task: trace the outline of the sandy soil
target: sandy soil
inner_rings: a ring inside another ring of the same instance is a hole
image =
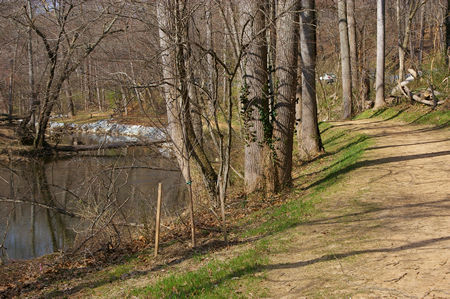
[[[283,233],[281,242],[285,239],[290,243],[288,251],[270,256],[271,263],[266,269],[266,278],[263,283],[271,297],[282,298],[433,298],[450,298],[450,130],[427,127],[418,127],[380,120],[362,120],[347,122],[335,122],[335,126],[348,130],[361,132],[373,137],[375,142],[355,168],[341,174],[344,178],[343,187],[323,200],[320,207],[324,212],[307,223]]]

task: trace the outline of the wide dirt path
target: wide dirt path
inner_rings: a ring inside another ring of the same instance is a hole
[[[307,223],[292,229],[282,235],[279,243],[289,243],[287,251],[270,256],[271,263],[267,268],[263,283],[271,297],[280,298],[343,297],[350,298],[450,298],[450,131],[446,129],[434,129],[430,127],[414,126],[379,120],[360,120],[362,121],[338,122],[333,124],[343,129],[361,132],[373,137],[375,143],[351,171],[341,174],[345,177],[340,188],[323,200],[319,208],[325,211]]]

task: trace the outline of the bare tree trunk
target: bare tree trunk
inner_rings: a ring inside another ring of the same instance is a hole
[[[368,72],[364,67],[361,72],[361,78],[360,76],[361,83],[360,87],[361,107],[361,111],[372,107],[367,107],[368,102],[369,104],[370,98],[370,79],[368,73]]]
[[[338,0],[338,12],[339,24],[340,40],[341,56],[342,78],[343,100],[342,119],[349,119],[352,115],[352,82],[351,69],[350,54],[348,32],[346,0]]]
[[[196,140],[195,142],[202,146],[203,146],[203,131],[202,112],[201,105],[198,94],[197,93],[193,84],[189,84],[189,97],[191,101],[190,110],[190,114],[194,131]]]
[[[444,28],[445,32],[446,40],[444,51],[444,58],[447,65],[450,70],[450,56],[449,58],[450,52],[449,54],[450,48],[450,0],[447,0],[447,4],[446,17],[444,21]]]
[[[421,10],[420,20],[419,39],[419,47],[418,60],[418,64],[421,65],[423,60],[423,51],[424,43],[425,25],[424,27],[425,15],[426,8],[424,5]]]
[[[89,57],[87,57],[86,62],[86,84],[88,100],[88,107],[92,105],[94,102],[93,98],[93,93],[92,74],[92,67],[91,58]]]
[[[276,55],[277,51],[276,47],[277,39],[277,0],[267,0],[267,11],[269,12],[269,16],[267,19],[268,24],[267,25],[268,31],[267,36],[268,54],[268,80],[269,78],[268,87],[268,96],[269,114],[271,115],[274,110],[275,96],[275,84],[276,78],[275,74],[276,60]]]
[[[358,57],[357,42],[356,28],[355,13],[355,0],[348,0],[347,3],[348,28],[349,41],[350,55],[351,61],[352,89],[356,89],[358,85],[359,79]]]
[[[385,74],[384,76],[385,70],[385,0],[377,0],[377,57],[376,80],[376,96],[374,108],[376,109],[381,107],[385,104],[384,93],[385,85],[384,87]]]
[[[268,119],[268,105],[266,89],[267,75],[267,46],[265,36],[265,3],[251,0],[240,1],[241,9],[241,26],[244,31],[244,45],[247,45],[242,63],[242,68],[243,72],[241,103],[243,112],[245,145],[245,189],[247,193],[265,189],[265,166],[263,162],[269,156],[270,156],[266,142],[266,137],[271,134],[271,128]]]
[[[217,103],[216,104],[217,97],[216,92],[215,67],[214,65],[215,61],[211,55],[207,55],[206,60],[207,58],[207,83],[209,95],[208,102],[207,100],[208,106],[208,114],[210,117],[214,115]],[[208,1],[206,7],[205,15],[206,21],[206,45],[207,49],[213,49],[212,18],[212,5],[213,1]]]
[[[120,85],[120,87],[122,102],[123,114],[126,116],[128,113],[127,105],[128,107],[127,99],[127,95],[123,86],[124,85]]]
[[[29,108],[30,118],[24,126],[28,125],[28,121],[32,130],[36,129],[35,128],[35,111],[38,104],[37,95],[35,89],[34,66],[33,44],[32,41],[32,30],[30,25],[28,28],[28,39],[27,43],[28,61],[28,75],[30,91],[30,95]],[[28,17],[31,21],[33,18],[33,13],[31,4],[31,0],[27,0],[27,9]]]
[[[297,71],[297,88],[296,93],[295,116],[295,126],[297,134],[297,146],[299,153],[301,152],[302,148],[302,139],[301,135],[302,129],[302,77],[301,58],[300,56],[298,60]],[[300,30],[299,32],[299,47],[298,52],[301,53],[301,41]]]
[[[275,71],[275,76],[277,80],[277,88],[275,108],[275,119],[273,127],[273,135],[275,154],[275,184],[276,190],[280,190],[291,182],[293,138],[295,111],[295,101],[297,77],[298,37],[299,1],[295,0],[281,0],[277,3],[280,14],[277,20],[277,30],[276,57],[277,65]]]
[[[95,75],[95,81],[96,95],[98,107],[99,112],[100,111],[102,111],[102,107],[101,94],[99,85],[98,74],[98,69],[97,65],[94,65]]]
[[[13,93],[14,87],[13,89],[14,81],[14,68],[15,64],[14,59],[11,59],[10,62],[10,74],[9,78],[8,97],[8,120],[10,124],[12,122],[13,106]]]
[[[405,0],[397,0],[396,3],[396,18],[398,33],[398,51],[399,61],[398,80],[399,82],[403,81],[403,70],[404,68],[402,64],[404,60],[404,51],[402,48],[404,29],[403,30],[404,24],[402,16],[402,7],[404,3],[402,2]]]
[[[399,82],[403,81],[405,69],[405,61],[406,49],[407,49],[411,33],[411,28],[412,22],[417,11],[423,3],[427,1],[417,0],[412,0],[409,6],[407,17],[403,34],[401,35],[402,37],[401,43],[399,43]],[[401,15],[400,14],[399,0],[397,0],[397,16]]]
[[[43,148],[45,145],[45,133],[50,117],[51,112],[56,101],[58,96],[57,96],[52,93],[51,95],[49,94],[45,96],[43,105],[40,113],[37,131],[33,144],[34,148]],[[58,92],[59,94],[59,89]]]
[[[190,100],[190,117],[195,135],[195,142],[201,146],[203,146],[203,128],[202,113],[206,112],[206,116],[212,117],[216,111],[216,106],[213,101],[217,99],[217,93],[214,93],[216,86],[214,83],[214,75],[216,74],[214,70],[214,61],[211,57],[211,55],[207,55],[207,79],[208,85],[207,89],[210,96],[207,100],[208,105],[206,109],[202,109],[202,100],[195,85],[196,78],[195,77],[195,70],[193,69],[191,56],[193,52],[188,42],[186,46],[188,48],[186,51],[188,55],[186,63],[186,70],[188,78],[188,96]],[[210,39],[208,49],[212,46],[212,24],[209,23],[207,31],[207,40]],[[189,28],[188,29],[187,35],[192,35],[194,31]],[[211,22],[208,18],[212,17],[207,15],[207,22]],[[190,40],[189,36],[185,39]],[[211,5],[210,3],[208,8],[209,10]]]
[[[316,35],[317,21],[314,0],[302,0],[302,7],[300,27],[301,58],[302,72],[302,112],[301,141],[300,155],[302,159],[307,161],[317,156],[319,152],[323,150],[318,125],[315,75],[316,77]]]
[[[68,103],[68,116],[71,117],[75,116],[75,110],[73,101],[73,97],[72,90],[71,88],[69,79],[67,79],[66,84],[66,88],[65,90]]]

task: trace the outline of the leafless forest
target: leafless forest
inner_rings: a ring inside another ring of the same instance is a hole
[[[59,145],[50,127],[53,119],[64,119],[65,123],[97,114],[109,120],[159,128],[164,131],[175,166],[180,169],[186,192],[192,246],[195,246],[195,208],[202,205],[217,218],[224,241],[228,243],[227,204],[231,188],[245,194],[280,194],[291,186],[293,166],[313,161],[325,152],[319,129],[319,122],[350,119],[365,110],[405,103],[437,107],[448,106],[449,90],[450,0],[153,0],[0,0],[0,108],[2,124],[14,132],[0,131],[0,136],[8,141],[2,143],[2,154],[12,156],[7,144],[16,142],[16,151],[31,152],[45,157],[59,151],[86,151],[94,148],[73,143],[66,147]],[[96,233],[113,222],[115,212],[108,212],[104,227],[96,225]],[[84,213],[95,208],[90,205],[69,213]],[[85,200],[91,197],[96,200],[99,191],[87,191]],[[94,224],[101,216],[103,210],[89,218]],[[17,199],[1,195],[0,200],[9,201]]]

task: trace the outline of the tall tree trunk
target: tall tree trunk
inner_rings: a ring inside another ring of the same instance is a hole
[[[356,28],[355,13],[355,0],[348,0],[347,3],[348,28],[350,54],[351,62],[352,88],[356,89],[359,84],[359,78],[358,57]]]
[[[347,13],[346,4],[346,0],[338,0],[338,12],[339,24],[341,57],[342,77],[343,102],[342,117],[344,119],[349,119],[352,115],[352,85],[351,68],[350,55],[348,34]]]
[[[100,88],[99,84],[98,75],[98,68],[95,64],[94,66],[95,76],[94,80],[95,79],[96,97],[97,98],[98,110],[101,111],[102,111],[102,104]]]
[[[421,0],[414,0],[410,2],[410,3],[405,22],[404,27],[405,25],[404,31],[401,36],[403,38],[399,44],[399,74],[398,72],[399,78],[399,82],[403,81],[405,70],[405,60],[406,50],[408,46],[410,38],[412,22],[417,11],[421,6],[424,2]],[[397,16],[401,15],[400,14],[400,7],[399,0],[397,0]],[[401,25],[398,29],[400,30]]]
[[[14,72],[15,64],[14,59],[11,59],[10,62],[10,74],[9,78],[8,97],[8,120],[10,124],[12,122],[13,106],[13,95],[14,87],[13,89],[14,81]]]
[[[301,56],[302,74],[302,110],[301,145],[300,154],[302,159],[308,161],[315,157],[323,148],[320,136],[318,125],[315,75],[316,77],[316,57],[317,53],[316,48],[316,35],[317,21],[314,0],[302,0],[302,7],[300,27]]]
[[[73,101],[73,95],[69,79],[67,79],[66,84],[66,88],[65,90],[68,103],[68,116],[71,117],[75,116],[75,109]]]
[[[301,135],[302,133],[302,76],[301,57],[299,57],[297,67],[297,88],[296,93],[295,116],[295,125],[297,136],[297,146],[299,153],[301,152],[302,148],[302,139]],[[299,47],[298,52],[301,53],[301,43],[300,28],[299,33]]]
[[[211,55],[206,55],[207,65],[207,82],[209,97],[207,102],[208,104],[208,114],[211,118],[214,114],[216,109],[217,102],[216,104],[217,99],[216,90],[216,83],[215,76],[216,78],[214,62],[215,62]],[[206,45],[207,49],[213,49],[213,45],[212,10],[212,5],[213,1],[208,1],[205,8],[206,28]]]
[[[385,0],[377,0],[377,57],[376,80],[376,96],[374,108],[376,109],[381,107],[385,104],[384,93],[385,85],[384,87],[385,73]]]
[[[424,37],[425,32],[425,28],[424,24],[425,20],[425,14],[426,8],[424,5],[421,9],[420,21],[419,38],[419,45],[418,62],[419,67],[422,64],[423,58]]]
[[[403,81],[403,73],[404,65],[403,67],[404,55],[404,49],[402,48],[404,29],[403,30],[404,24],[404,20],[402,17],[402,9],[404,0],[397,0],[396,3],[396,18],[398,33],[398,51],[399,63],[398,76],[398,80],[399,82]]]
[[[450,0],[447,0],[447,8],[446,13],[447,11],[446,17],[444,21],[445,22],[444,27],[446,39],[445,47],[444,52],[444,57],[447,65],[450,70],[450,56],[449,58],[450,52],[449,54],[450,48]]]
[[[297,78],[298,38],[299,0],[280,0],[278,3],[278,9],[281,14],[277,20],[276,66],[275,75],[277,82],[276,102],[274,107],[275,119],[273,127],[273,138],[275,153],[275,186],[278,191],[291,182],[293,139],[295,112],[295,101]]]
[[[120,85],[121,96],[122,100],[122,105],[123,113],[125,116],[128,115],[128,107],[127,94],[123,85]]]
[[[35,112],[36,108],[39,104],[37,99],[37,95],[35,89],[34,65],[33,45],[32,38],[32,30],[30,25],[28,28],[27,52],[28,56],[28,74],[30,93],[29,109],[30,119],[28,120],[24,120],[24,126],[28,125],[28,122],[33,132],[35,129]],[[31,21],[33,18],[33,12],[31,4],[31,0],[27,0],[27,11],[28,17]]]
[[[187,61],[186,65],[186,69],[188,77],[188,96],[190,100],[190,111],[189,111],[195,135],[195,142],[202,146],[203,146],[203,134],[202,113],[201,100],[199,95],[194,84],[194,71],[190,62],[191,61]],[[216,107],[212,106],[213,109],[209,109],[208,113],[215,113],[215,108]],[[209,104],[212,102],[208,100]],[[187,51],[190,52],[190,50]]]
[[[44,102],[40,113],[37,131],[33,144],[34,148],[42,148],[46,145],[45,140],[45,136],[46,128],[47,128],[50,117],[51,112],[55,103],[56,103],[57,97],[58,96],[51,95],[44,97]]]
[[[263,1],[246,0],[240,2],[241,14],[241,26],[244,30],[243,41],[244,45],[247,45],[242,62],[242,67],[243,73],[241,103],[244,123],[245,151],[244,179],[246,192],[249,193],[265,189],[265,163],[261,163],[270,155],[266,143],[267,139],[271,134],[271,129],[268,116],[268,105],[266,88],[267,76],[267,46],[265,36],[265,10],[266,6]]]
[[[269,16],[267,19],[267,26],[268,30],[267,37],[268,52],[267,56],[268,62],[268,95],[269,111],[269,115],[273,114],[275,102],[275,77],[276,55],[277,51],[276,47],[277,39],[277,0],[266,0],[267,8],[268,13],[269,11]]]

